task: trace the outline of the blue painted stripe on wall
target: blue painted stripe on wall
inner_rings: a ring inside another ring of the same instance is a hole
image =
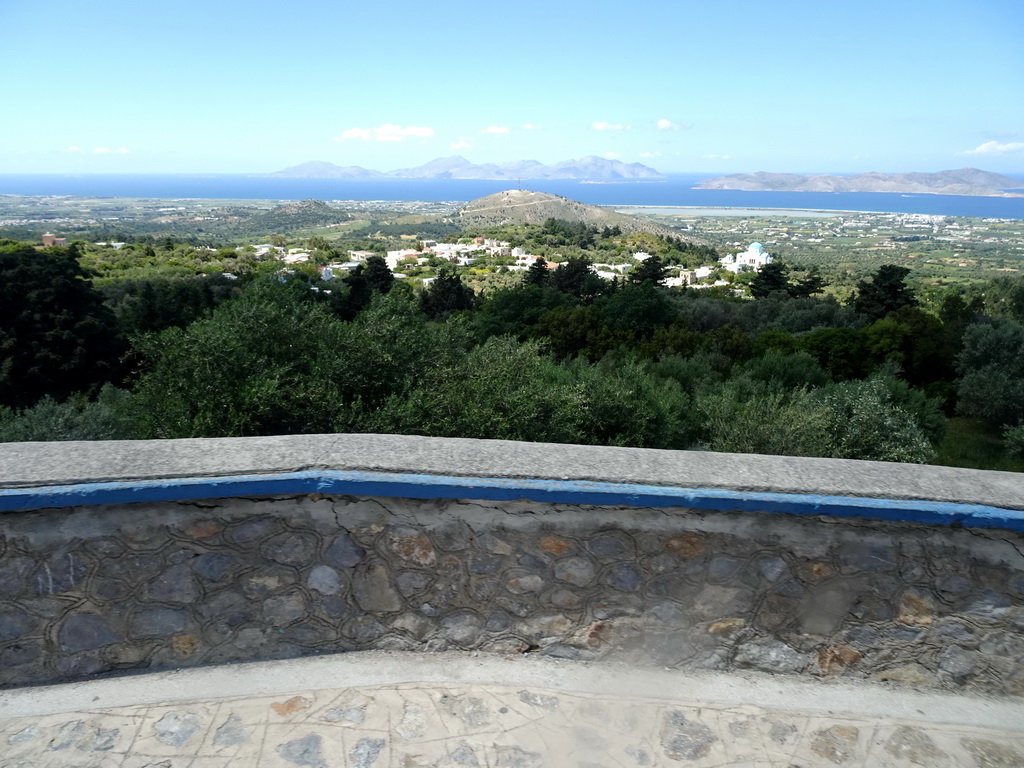
[[[186,478],[99,483],[0,490],[0,511],[215,498],[308,494],[457,499],[518,500],[585,505],[618,505],[644,508],[683,507],[698,509],[850,517],[983,528],[999,528],[1024,531],[1024,512],[982,505],[902,499],[889,499],[690,488],[581,481],[437,476],[433,475],[321,470],[265,475],[248,475],[213,478]]]

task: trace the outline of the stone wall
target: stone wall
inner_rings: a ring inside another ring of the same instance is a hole
[[[721,670],[751,669],[823,677],[864,678],[918,687],[961,688],[1017,696],[1024,695],[1024,535],[1001,529],[976,530],[901,522],[687,509],[572,505],[525,501],[482,501],[307,495],[208,499],[5,512],[0,517],[0,685],[23,685],[109,673],[369,649],[460,649]]]

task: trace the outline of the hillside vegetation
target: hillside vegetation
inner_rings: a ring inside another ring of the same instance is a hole
[[[596,206],[588,205],[555,195],[525,190],[507,190],[496,194],[477,199],[457,210],[453,218],[463,230],[518,224],[540,225],[549,219],[553,219],[599,227],[617,227],[624,233],[637,233],[642,232],[670,236],[680,236],[678,231],[652,221],[629,216]],[[685,235],[684,239],[699,242],[697,238]]]

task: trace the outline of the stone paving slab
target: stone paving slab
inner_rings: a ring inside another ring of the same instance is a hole
[[[263,767],[350,768],[547,768],[626,768],[681,765],[708,768],[750,766],[754,768],[1024,766],[1024,716],[1018,705],[979,705],[978,699],[959,698],[965,724],[948,723],[950,709],[932,705],[929,697],[819,684],[817,697],[774,678],[692,680],[667,671],[656,688],[650,671],[637,672],[629,685],[630,670],[532,660],[479,661],[468,655],[439,654],[425,664],[421,682],[371,683],[408,676],[414,665],[397,654],[353,654],[361,659],[341,657],[194,670],[183,676],[147,675],[74,685],[6,692],[0,701],[0,768],[106,768]],[[888,697],[899,716],[885,716],[880,710]],[[234,672],[240,685],[223,685],[223,672]],[[131,705],[103,706],[119,699]]]
[[[836,766],[1024,766],[1024,736],[991,729],[951,726],[919,721],[812,715],[751,705],[732,707],[685,701],[644,701],[552,690],[538,687],[408,684],[391,686],[294,692],[290,695],[181,702],[165,706],[141,706],[80,711],[35,718],[8,718],[0,722],[1,766],[163,768],[234,765],[327,768],[482,766],[509,768],[690,765],[700,767],[749,766],[758,768]]]

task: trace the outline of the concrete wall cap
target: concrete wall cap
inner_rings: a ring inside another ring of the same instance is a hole
[[[755,492],[834,495],[884,499],[910,499],[1024,509],[1024,475],[1016,473],[864,461],[483,440],[371,434],[333,434],[139,441],[0,443],[0,489],[180,478],[210,478],[321,470],[409,473],[454,477],[587,481]]]

